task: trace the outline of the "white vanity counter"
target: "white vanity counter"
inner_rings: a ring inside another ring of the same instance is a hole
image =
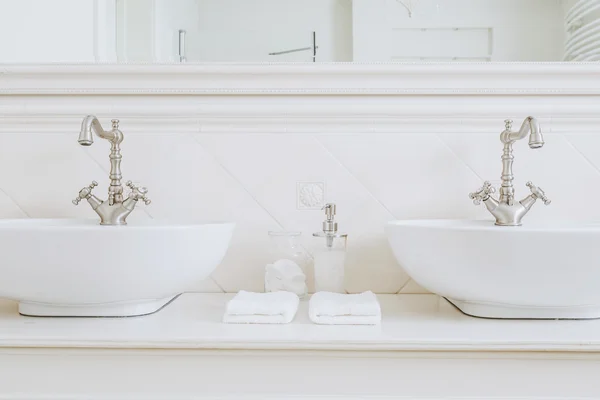
[[[321,326],[312,324],[307,317],[307,301],[302,301],[294,322],[287,325],[228,325],[220,323],[225,305],[232,295],[218,294],[185,294],[156,314],[143,317],[116,319],[35,318],[18,316],[16,302],[0,302],[0,399],[61,399],[92,398],[96,399],[287,398],[329,398],[334,395],[346,399],[414,397],[431,399],[476,397],[481,398],[600,398],[600,321],[510,321],[477,319],[463,315],[445,300],[433,295],[379,295],[384,318],[381,326]]]
[[[148,316],[128,318],[33,318],[18,315],[16,303],[8,301],[0,302],[0,347],[50,347],[156,349],[243,349],[266,350],[385,350],[389,351],[412,350],[443,351],[447,350],[490,351],[561,351],[600,352],[600,320],[574,321],[491,320],[465,316],[444,299],[434,295],[379,295],[384,320],[380,326],[329,326],[312,324],[308,318],[308,300],[301,301],[297,315],[290,325],[250,325],[222,324],[221,320],[226,303],[234,296],[230,294],[184,294],[159,312]]]

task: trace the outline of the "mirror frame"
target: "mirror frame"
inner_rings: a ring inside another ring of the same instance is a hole
[[[513,62],[509,63],[254,63],[125,64],[40,64],[34,65],[0,64],[0,95],[58,95],[79,94],[102,95],[155,95],[159,94],[184,95],[488,95],[600,95],[600,63],[525,63]]]

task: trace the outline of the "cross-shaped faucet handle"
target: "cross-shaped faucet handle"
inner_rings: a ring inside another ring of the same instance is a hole
[[[126,186],[130,188],[132,191],[129,195],[130,198],[132,198],[137,201],[138,200],[142,200],[147,206],[151,203],[150,199],[146,197],[147,192],[148,194],[148,189],[145,187],[139,187],[135,185],[134,185],[132,181],[127,181]]]
[[[90,185],[81,189],[77,198],[76,198],[71,202],[75,205],[78,205],[81,200],[89,198],[91,196],[92,190],[99,184],[95,181],[93,181]]]
[[[480,188],[475,192],[469,194],[470,199],[472,199],[474,204],[478,205],[483,201],[487,200],[490,196],[491,193],[495,193],[496,189],[493,187],[489,181],[485,181],[482,187]]]
[[[551,202],[551,200],[547,198],[546,194],[545,193],[541,188],[536,186],[531,182],[527,182],[526,186],[531,190],[532,194],[536,199],[538,198],[542,200],[545,205],[549,205]]]

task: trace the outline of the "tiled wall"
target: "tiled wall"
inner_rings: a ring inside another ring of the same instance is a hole
[[[193,290],[212,291],[262,290],[263,267],[269,260],[267,230],[302,230],[307,249],[311,248],[311,233],[321,228],[322,212],[297,209],[297,182],[325,182],[326,200],[337,202],[340,228],[350,234],[346,289],[350,292],[369,290],[386,293],[423,291],[398,266],[389,250],[383,230],[385,222],[395,219],[422,218],[489,218],[483,207],[473,206],[467,194],[479,187],[484,179],[499,181],[501,146],[499,139],[504,117],[513,116],[517,126],[528,113],[540,117],[547,144],[539,151],[530,150],[525,141],[515,144],[515,182],[518,197],[526,196],[525,182],[529,180],[542,187],[553,201],[551,207],[537,204],[527,217],[527,222],[567,219],[600,219],[600,208],[596,206],[600,192],[600,141],[595,131],[597,101],[593,98],[476,98],[363,98],[248,99],[163,96],[154,98],[126,97],[115,99],[90,96],[85,98],[9,96],[0,100],[0,218],[94,217],[86,203],[76,207],[70,204],[80,188],[96,179],[101,184],[96,193],[103,194],[108,182],[108,143],[98,140],[89,149],[76,145],[80,121],[85,114],[96,113],[105,125],[114,116],[121,119],[124,180],[130,179],[148,186],[152,204],[135,211],[129,221],[146,218],[229,220],[237,221],[236,233],[226,258],[207,281],[194,284]],[[287,105],[289,114],[280,110]]]

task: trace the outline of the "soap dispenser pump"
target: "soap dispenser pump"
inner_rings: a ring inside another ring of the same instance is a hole
[[[347,234],[338,232],[338,224],[335,220],[336,210],[336,204],[332,203],[328,203],[323,208],[326,218],[322,224],[322,231],[313,234],[318,240],[314,256],[314,269],[315,291],[327,291],[332,292],[345,293],[345,287],[344,283]]]

